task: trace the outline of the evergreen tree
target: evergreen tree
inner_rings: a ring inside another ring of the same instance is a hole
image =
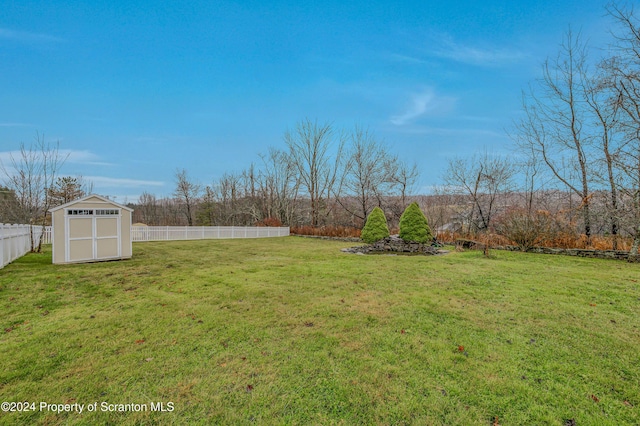
[[[400,219],[400,231],[399,236],[406,242],[428,243],[432,241],[433,237],[425,216],[416,202],[412,202],[404,211]]]
[[[387,237],[390,235],[385,215],[383,211],[379,207],[375,207],[368,216],[366,223],[361,233],[361,238],[365,243],[371,244]]]
[[[62,205],[88,195],[83,187],[83,179],[80,177],[65,176],[63,177],[58,177],[54,184],[49,188],[48,195],[52,206]]]

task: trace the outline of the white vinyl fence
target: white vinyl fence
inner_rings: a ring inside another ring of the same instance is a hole
[[[133,242],[142,241],[186,240],[207,239],[251,238],[276,237],[289,236],[290,232],[289,227],[250,227],[228,226],[131,226],[131,237]]]
[[[256,227],[222,226],[190,227],[186,226],[131,226],[132,242],[145,241],[188,240],[205,239],[254,238],[290,236],[290,227]],[[0,223],[0,269],[14,260],[26,254],[30,249],[29,225],[13,225]],[[51,226],[46,226],[43,235],[43,244],[51,244]],[[42,230],[42,226],[33,226],[34,232],[34,238],[38,238]]]
[[[42,239],[42,243],[45,244],[51,244],[52,242],[51,236],[52,228],[51,226],[45,226],[45,230]]]
[[[1,268],[29,252],[31,248],[30,225],[20,225],[0,224],[0,268]],[[37,241],[42,231],[42,226],[33,226],[34,239]]]

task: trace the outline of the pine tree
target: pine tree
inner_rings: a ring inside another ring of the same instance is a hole
[[[365,243],[371,244],[387,237],[390,235],[385,215],[383,211],[379,207],[375,207],[368,216],[366,223],[361,233],[361,238]]]
[[[82,178],[67,176],[62,177],[58,177],[56,181],[48,191],[48,195],[50,198],[52,206],[62,205],[87,195],[83,188]]]
[[[426,218],[417,203],[413,202],[404,211],[400,219],[400,231],[399,236],[406,242],[428,243],[432,241],[433,237]]]

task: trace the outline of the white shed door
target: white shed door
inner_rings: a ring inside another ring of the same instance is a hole
[[[120,215],[115,215],[103,216],[90,214],[83,216],[66,216],[66,222],[67,243],[65,257],[67,262],[89,261],[116,258],[121,257],[120,230]]]

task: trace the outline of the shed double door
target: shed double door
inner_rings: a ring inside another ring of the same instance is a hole
[[[81,216],[77,217],[71,216],[66,216],[67,248],[65,255],[67,262],[99,260],[121,257],[120,215],[116,216]]]

